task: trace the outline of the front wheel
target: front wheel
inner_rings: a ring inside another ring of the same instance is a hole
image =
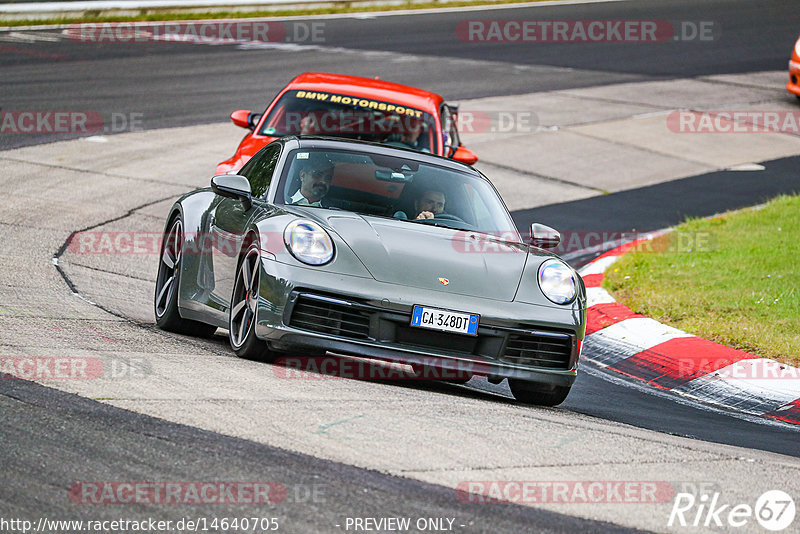
[[[255,324],[257,316],[260,282],[260,253],[258,244],[254,242],[241,254],[232,295],[229,316],[229,337],[231,346],[237,356],[248,359],[260,360],[269,359],[270,355],[265,343],[255,336]]]
[[[549,384],[544,384],[525,381],[517,379],[509,379],[509,386],[515,399],[522,403],[543,406],[555,406],[563,403],[570,391],[571,386],[560,386]]]
[[[217,327],[181,317],[178,310],[178,293],[182,262],[184,237],[182,221],[180,217],[175,217],[168,231],[163,237],[154,297],[154,310],[157,326],[164,330],[183,334],[208,337],[216,331]]]

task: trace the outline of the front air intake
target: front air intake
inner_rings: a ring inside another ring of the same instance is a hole
[[[555,369],[568,369],[572,350],[572,339],[569,335],[561,334],[511,333],[509,337],[503,354],[500,359],[504,362]]]
[[[301,294],[298,298],[292,311],[289,326],[305,330],[355,339],[369,339],[369,313],[355,309],[346,302],[341,302],[321,296]]]

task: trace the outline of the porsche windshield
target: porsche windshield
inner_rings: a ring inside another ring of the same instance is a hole
[[[437,153],[437,140],[434,117],[425,111],[393,103],[333,93],[292,90],[285,93],[274,106],[258,134],[278,137],[286,135],[327,135],[389,144],[421,151]]]
[[[279,184],[276,202],[281,203],[350,211],[369,216],[389,217],[413,224],[426,224],[499,235],[508,240],[519,241],[519,235],[504,205],[493,187],[484,179],[467,173],[403,157],[346,151],[300,149],[290,153]]]

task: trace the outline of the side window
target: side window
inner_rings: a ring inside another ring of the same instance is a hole
[[[469,218],[471,217],[478,228],[493,228],[494,225],[492,215],[480,194],[475,190],[471,184],[465,184],[466,193],[468,198],[470,215],[466,217]]]
[[[260,153],[248,162],[242,170],[240,174],[246,177],[250,183],[253,198],[260,198],[265,195],[269,187],[280,153],[281,145],[277,144]]]

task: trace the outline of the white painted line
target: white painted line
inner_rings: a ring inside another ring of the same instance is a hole
[[[56,33],[12,31],[7,33],[0,34],[0,41],[7,42],[21,43],[52,42],[60,42],[65,38],[60,34]]]
[[[689,334],[662,324],[649,318],[632,318],[627,319],[587,336],[585,340],[583,353],[586,359],[604,367],[614,365],[623,360],[627,359],[668,340],[680,337],[694,337]]]
[[[612,303],[616,302],[614,298],[604,289],[599,287],[586,287],[587,301],[587,306],[591,307],[599,304],[603,304]]]
[[[642,119],[660,116],[668,115],[676,110],[659,110],[661,111],[648,112],[646,113],[636,114],[631,117],[633,119]]]
[[[730,167],[725,170],[734,171],[761,171],[765,170],[765,166],[760,164],[754,163],[744,163]]]
[[[619,256],[603,256],[588,264],[579,270],[579,274],[582,276],[586,276],[596,274],[602,274],[614,263],[618,260]]]
[[[673,339],[695,336],[647,317],[634,317],[609,326],[586,337],[596,337],[600,340],[614,340],[629,347],[628,352],[633,351],[631,355],[647,350],[655,346]]]
[[[710,374],[722,379],[728,380],[733,379],[748,380],[758,383],[765,379],[764,384],[779,384],[778,388],[793,392],[800,399],[800,369],[768,358],[756,358],[741,360],[718,370]]]

